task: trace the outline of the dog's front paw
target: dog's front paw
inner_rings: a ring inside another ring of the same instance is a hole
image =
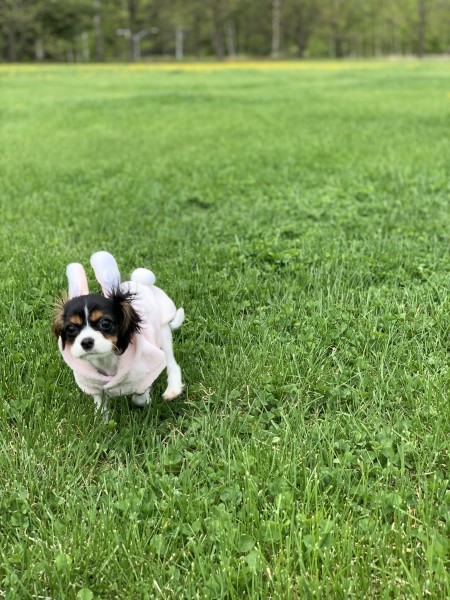
[[[95,415],[100,416],[103,420],[106,425],[109,421],[109,414],[107,404],[107,400],[105,396],[105,398],[100,395],[94,395],[93,397],[95,404]]]
[[[133,394],[132,399],[133,405],[141,407],[146,406],[150,406],[151,402],[150,396],[149,392],[151,391],[148,389],[142,394]]]
[[[171,386],[173,387],[168,387],[164,393],[163,394],[163,399],[166,400],[170,400],[174,399],[179,396],[182,392],[182,386],[178,387],[179,386]]]

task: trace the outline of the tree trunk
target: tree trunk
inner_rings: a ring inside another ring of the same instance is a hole
[[[131,62],[135,60],[136,52],[136,48],[134,39],[134,35],[137,29],[137,17],[139,4],[139,0],[127,0],[128,13],[129,27],[131,34],[129,40],[129,61]]]
[[[298,31],[296,36],[297,40],[297,54],[300,59],[304,58],[304,54],[306,49],[307,42],[306,37],[303,32],[304,31]]]
[[[176,60],[180,61],[183,60],[184,54],[183,48],[184,38],[184,33],[182,29],[178,27],[175,32],[176,55]]]
[[[102,24],[101,13],[101,0],[93,0],[93,10],[94,8],[93,24],[95,39],[95,60],[98,62],[102,62],[104,59],[103,36]]]
[[[223,60],[224,56],[224,47],[222,31],[222,13],[220,4],[220,0],[215,0],[213,7],[213,44],[217,60]]]
[[[200,42],[201,34],[201,21],[202,23],[201,15],[196,11],[194,18],[193,29],[192,33],[193,45],[193,53],[197,58],[200,57],[201,47],[201,40]]]
[[[303,58],[307,43],[307,38],[304,25],[304,18],[300,7],[298,7],[297,11],[297,17],[295,27],[295,37],[297,48],[297,54],[299,58]]]
[[[7,56],[8,60],[14,62],[18,60],[18,48],[21,30],[20,11],[20,3],[18,0],[14,0],[10,3],[7,3],[5,7],[7,11],[5,20],[7,27],[6,35],[7,41]]]
[[[42,61],[45,57],[45,53],[43,41],[41,37],[38,37],[35,42],[35,57],[37,61]]]
[[[15,24],[11,19],[8,24],[7,39],[7,52],[8,60],[12,62],[17,61],[17,52],[16,35],[16,31]]]
[[[230,57],[236,57],[236,47],[235,40],[236,36],[235,29],[235,24],[233,20],[229,19],[226,24],[226,40],[227,52]]]
[[[82,62],[90,62],[90,52],[89,37],[89,33],[85,31],[81,35],[81,58]]]
[[[271,54],[271,58],[276,60],[279,56],[280,52],[281,28],[281,0],[272,0],[272,31]]]
[[[418,0],[419,23],[418,24],[418,35],[417,54],[418,58],[423,58],[425,46],[426,21],[427,13],[426,0]]]
[[[341,58],[344,56],[343,43],[341,38],[338,34],[335,38],[334,42],[335,46],[335,54],[336,58]]]

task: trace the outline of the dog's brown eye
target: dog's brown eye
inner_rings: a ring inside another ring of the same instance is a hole
[[[106,331],[110,330],[113,324],[111,320],[104,318],[99,323],[99,327],[102,331]]]

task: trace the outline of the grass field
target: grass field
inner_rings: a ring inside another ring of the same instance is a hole
[[[163,599],[448,598],[449,456],[449,163],[450,66],[448,62],[410,62],[266,64],[174,67],[0,67],[1,163],[1,279],[0,596],[6,598]],[[187,386],[179,401],[163,403],[164,377],[154,385],[151,410],[133,409],[126,399],[113,401],[111,424],[94,419],[93,401],[78,390],[50,335],[51,303],[65,288],[65,265],[73,260],[87,264],[92,251],[111,250],[125,276],[140,265],[154,269],[158,283],[187,313],[187,323],[175,334],[175,349]]]

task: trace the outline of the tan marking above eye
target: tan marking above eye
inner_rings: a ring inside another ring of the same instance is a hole
[[[82,325],[83,323],[83,319],[78,315],[74,315],[70,317],[68,319],[70,323],[78,325]]]
[[[97,321],[104,316],[104,315],[103,311],[97,309],[97,310],[92,311],[89,315],[89,319],[92,321]]]

